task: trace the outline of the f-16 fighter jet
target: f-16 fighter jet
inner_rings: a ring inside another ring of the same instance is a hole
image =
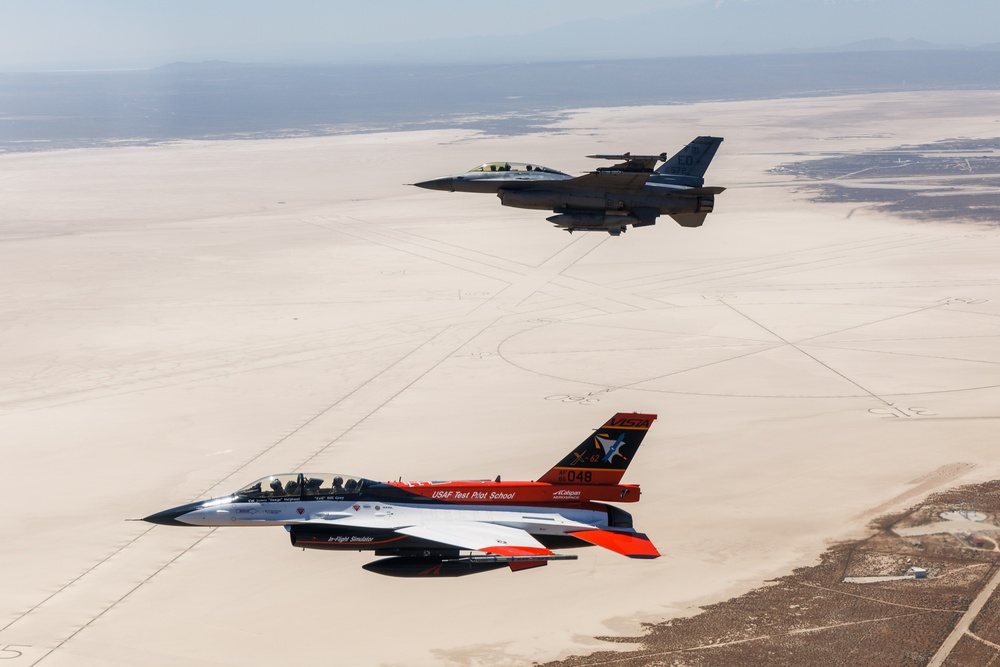
[[[725,187],[704,187],[704,175],[723,138],[699,136],[669,160],[665,152],[659,155],[592,155],[586,157],[622,161],[609,167],[600,167],[590,173],[577,177],[546,167],[526,163],[498,162],[483,164],[466,173],[418,182],[416,186],[433,190],[496,193],[504,206],[554,211],[547,220],[568,231],[603,231],[618,237],[630,225],[634,227],[653,225],[661,214],[667,214],[683,227],[699,227],[714,207],[714,196],[723,192]]]
[[[513,571],[545,566],[549,560],[573,560],[578,556],[553,553],[553,549],[596,545],[631,558],[651,559],[661,555],[646,536],[635,531],[630,513],[601,501],[624,503],[639,501],[640,488],[620,481],[656,415],[619,412],[536,481],[515,482],[496,480],[431,482],[379,482],[344,474],[291,473],[264,477],[227,496],[187,504],[144,517],[146,522],[176,526],[285,526],[295,547],[336,551],[372,551],[383,558],[362,566],[371,572],[398,577],[455,577],[506,567]]]

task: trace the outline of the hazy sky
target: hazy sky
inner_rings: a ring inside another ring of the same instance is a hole
[[[681,0],[427,0],[421,1],[207,0],[0,0],[0,67],[5,70],[92,67],[150,67],[177,61],[228,60],[243,62],[325,63],[348,62],[497,62],[773,52],[791,48],[833,47],[873,38],[913,39],[964,47],[1000,42],[1000,0]]]

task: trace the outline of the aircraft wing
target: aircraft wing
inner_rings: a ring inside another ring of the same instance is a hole
[[[528,556],[550,556],[554,554],[524,530],[495,524],[472,521],[456,521],[416,525],[395,529],[399,533],[459,548],[480,551],[499,556],[519,557]],[[543,560],[537,564],[544,564]]]
[[[395,533],[433,542],[439,545],[484,552],[484,555],[444,556],[397,556],[376,561],[363,566],[366,570],[386,575],[410,577],[443,576],[463,576],[507,566],[514,572],[548,565],[548,560],[575,560],[576,555],[556,555],[524,530],[490,523],[475,521],[451,521],[409,526],[395,529]]]
[[[595,171],[569,180],[560,182],[560,187],[575,187],[583,189],[614,190],[628,190],[642,188],[646,183],[652,172],[604,171]]]

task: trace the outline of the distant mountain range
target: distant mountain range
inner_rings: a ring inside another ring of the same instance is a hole
[[[897,40],[889,38],[875,38],[855,42],[836,47],[826,47],[786,49],[779,52],[784,53],[835,53],[858,52],[896,51],[1000,51],[1000,42],[991,43],[973,47],[958,45],[944,45],[916,39]]]
[[[939,44],[917,39],[896,40],[889,38],[874,38],[832,47],[792,48],[772,52],[746,55],[751,58],[801,54],[837,54],[899,52],[952,52],[969,53],[1000,52],[1000,41],[973,47]],[[151,71],[178,71],[207,70],[224,68],[241,69],[256,68],[261,69],[274,68],[329,67],[333,68],[352,67],[349,63],[318,63],[302,65],[294,65],[275,62],[236,62],[221,60],[208,60],[197,62],[175,62],[152,68]],[[537,66],[561,64],[604,62],[604,58],[557,59],[552,61],[534,61],[530,63]],[[630,60],[644,61],[655,60],[670,60],[670,56],[659,58],[614,58],[610,62]],[[415,67],[461,67],[461,65],[422,65],[418,62]],[[743,56],[697,56],[696,58],[719,58],[744,57]],[[353,65],[363,69],[370,65]],[[503,38],[508,45],[512,38]]]
[[[398,66],[249,64],[221,61],[181,62],[145,70],[69,72],[0,73],[0,118],[3,122],[0,151],[26,151],[89,146],[155,143],[183,139],[242,139],[453,127],[476,128],[490,133],[513,134],[544,130],[567,109],[900,91],[977,89],[1000,90],[1000,49],[966,50],[911,49],[915,44],[903,41],[900,48],[870,50],[893,42],[860,43],[850,51],[526,63]]]
[[[782,42],[763,42],[746,31],[720,25],[717,32],[708,31],[706,36],[698,37],[695,30],[663,36],[651,26],[632,31],[624,37],[620,36],[623,29],[603,21],[592,19],[579,21],[558,30],[552,29],[517,35],[468,37],[375,44],[330,44],[310,58],[316,63],[358,65],[385,64],[492,64],[569,62],[681,57],[720,56],[779,53],[836,53],[894,51],[1000,51],[1000,41],[974,46],[959,44],[941,44],[913,38],[899,40],[887,37],[865,39],[840,45],[794,46],[781,49],[773,46]],[[301,64],[310,57],[304,55],[297,60]],[[276,56],[266,59],[273,62],[283,60]]]

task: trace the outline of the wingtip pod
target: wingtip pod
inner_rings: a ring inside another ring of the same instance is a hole
[[[622,413],[613,416],[537,481],[554,484],[597,485],[615,485],[619,483],[642,441],[657,415],[650,413]]]

